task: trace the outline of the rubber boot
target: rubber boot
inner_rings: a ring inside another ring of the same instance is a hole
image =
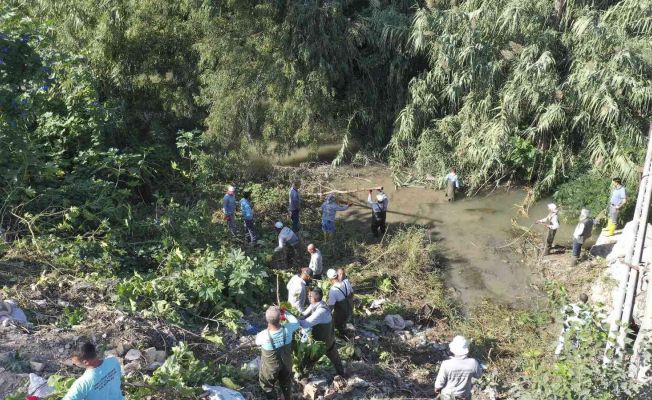
[[[605,235],[607,237],[613,236],[615,233],[616,228],[616,224],[610,220],[609,221],[607,227],[607,231]]]

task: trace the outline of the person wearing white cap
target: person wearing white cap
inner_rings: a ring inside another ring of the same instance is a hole
[[[327,272],[327,277],[332,285],[329,290],[327,302],[325,303],[333,309],[333,318],[334,326],[337,330],[340,336],[346,336],[346,325],[352,316],[352,292],[344,283],[340,281],[337,273],[335,269],[329,269]]]
[[[372,190],[369,190],[367,202],[370,206],[372,210],[371,230],[374,236],[378,237],[386,232],[386,215],[388,204],[388,199],[385,193],[383,192],[381,187],[376,197],[376,202],[372,201]]]
[[[482,368],[479,362],[473,358],[467,357],[469,350],[469,345],[467,340],[461,336],[457,336],[449,343],[449,348],[453,355],[450,359],[443,361],[439,370],[435,383],[435,394],[440,395],[442,400],[470,400],[472,391],[473,379],[479,379],[482,373]]]
[[[591,212],[587,209],[582,209],[580,213],[579,221],[577,225],[573,234],[573,248],[572,252],[573,258],[573,264],[576,264],[579,260],[583,243],[591,236],[593,227],[593,221],[589,217]]]
[[[278,246],[274,249],[274,253],[282,250],[286,250],[286,259],[287,267],[289,268],[293,267],[294,260],[297,253],[300,242],[298,237],[289,227],[282,225],[284,224],[278,220],[275,224],[275,228],[278,233]]]
[[[546,235],[544,246],[544,255],[550,254],[550,250],[553,246],[554,239],[556,234],[556,232],[560,225],[559,224],[558,211],[557,206],[553,203],[549,203],[547,207],[549,211],[548,215],[544,218],[537,221],[537,223],[542,224],[548,229]]]
[[[223,210],[226,222],[229,229],[232,235],[235,236],[237,235],[237,230],[235,220],[236,199],[235,198],[235,188],[232,186],[228,186],[227,191],[223,199]]]

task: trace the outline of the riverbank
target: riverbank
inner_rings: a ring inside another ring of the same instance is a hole
[[[22,240],[1,261],[4,272],[0,277],[6,298],[14,298],[34,325],[28,328],[0,328],[8,339],[0,345],[4,394],[15,392],[25,381],[27,372],[67,377],[80,373],[69,364],[68,353],[83,339],[96,341],[104,353],[117,355],[125,367],[128,399],[193,399],[202,383],[230,385],[252,399],[261,397],[250,362],[258,355],[253,342],[255,331],[262,328],[265,303],[274,302],[274,272],[279,274],[282,289],[291,272],[273,270],[274,221],[287,219],[285,207],[287,183],[298,176],[304,177],[303,192],[308,205],[303,215],[302,237],[305,243],[313,241],[323,250],[325,267],[346,267],[358,294],[352,342],[337,343],[351,376],[345,381],[333,381],[330,365],[321,363],[309,381],[297,384],[298,396],[312,384],[333,399],[430,397],[439,362],[447,358],[446,344],[455,334],[463,334],[473,341],[472,354],[488,366],[484,378],[477,384],[477,399],[505,398],[511,386],[535,365],[550,357],[558,327],[551,323],[553,311],[545,300],[542,285],[523,285],[534,294],[529,302],[509,294],[496,298],[500,291],[474,289],[479,295],[465,302],[465,288],[457,289],[451,273],[475,266],[482,267],[482,257],[492,262],[506,256],[507,250],[492,252],[490,247],[510,240],[509,230],[494,230],[490,235],[484,224],[494,225],[511,214],[514,192],[447,204],[439,192],[385,187],[390,196],[390,229],[383,239],[374,239],[369,232],[369,211],[363,204],[365,192],[346,198],[357,205],[338,219],[336,241],[323,242],[319,222],[320,193],[331,187],[375,185],[388,179],[387,169],[374,169],[364,176],[359,169],[322,167],[310,169],[282,168],[254,191],[261,244],[253,248],[229,238],[221,221],[201,228],[212,242],[241,248],[261,269],[251,266],[247,276],[252,283],[262,280],[267,291],[236,304],[232,311],[199,315],[198,304],[190,304],[188,309],[176,305],[175,290],[186,296],[196,296],[185,281],[207,288],[213,287],[210,253],[172,250],[159,270],[139,272],[141,277],[99,269],[70,267],[71,253],[47,253]],[[476,259],[453,257],[454,251],[464,250],[471,241],[486,246],[484,252],[471,253]],[[412,325],[389,327],[384,318],[396,314]],[[211,209],[198,209],[197,221],[210,220]],[[509,277],[511,265],[507,262],[491,268],[505,268],[499,280]],[[495,212],[475,210],[490,200]],[[464,224],[456,224],[451,209],[460,215]],[[151,360],[149,355],[162,352],[165,358]],[[479,278],[492,280],[489,268]],[[531,264],[528,275],[536,275],[536,264]]]

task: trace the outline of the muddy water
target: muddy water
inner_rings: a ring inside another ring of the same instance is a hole
[[[522,190],[502,191],[469,199],[461,199],[453,203],[448,203],[443,192],[422,188],[395,188],[389,171],[384,168],[364,168],[352,170],[353,177],[336,179],[331,186],[339,190],[361,189],[383,185],[390,201],[387,222],[391,230],[403,224],[427,226],[433,239],[439,243],[445,259],[447,280],[450,287],[454,288],[460,300],[468,306],[485,299],[519,305],[526,305],[543,296],[532,285],[538,282],[538,277],[520,257],[507,249],[496,250],[514,239],[511,233],[511,220],[514,216],[521,225],[530,226],[536,218],[542,218],[546,213],[545,202],[539,202],[530,209],[530,218],[518,217],[517,208],[526,195]],[[365,205],[367,192],[361,191],[351,196],[354,203],[358,205],[340,214],[340,218],[356,223],[360,230],[371,236],[369,231],[370,211]],[[566,245],[572,232],[570,227],[562,226],[558,233],[558,244]],[[543,228],[535,225],[534,229],[543,234]],[[348,201],[345,195],[339,201]]]

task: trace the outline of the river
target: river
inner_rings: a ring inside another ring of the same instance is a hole
[[[346,178],[337,178],[331,183],[337,190],[351,190],[379,186],[384,187],[390,201],[387,220],[390,231],[404,225],[420,225],[428,228],[433,240],[438,242],[443,256],[448,286],[454,288],[460,301],[467,307],[485,299],[511,304],[515,306],[531,304],[533,300],[543,298],[542,293],[534,287],[540,282],[538,273],[519,255],[507,248],[496,249],[514,240],[511,227],[513,217],[522,226],[529,226],[537,219],[547,215],[546,201],[537,202],[530,208],[529,217],[519,215],[518,209],[526,194],[522,189],[505,190],[501,189],[490,194],[460,199],[452,203],[447,202],[443,191],[413,187],[395,187],[389,170],[384,167],[368,167],[360,168],[347,167]],[[370,209],[364,206],[368,192],[361,191],[351,195],[340,196],[340,201],[348,201],[347,196],[351,196],[354,203],[358,205],[340,214],[339,218],[350,221],[366,221],[358,224],[361,233],[371,235],[369,229]],[[568,246],[572,227],[563,225],[558,232],[557,244]],[[532,227],[543,235],[543,228],[539,225]]]

